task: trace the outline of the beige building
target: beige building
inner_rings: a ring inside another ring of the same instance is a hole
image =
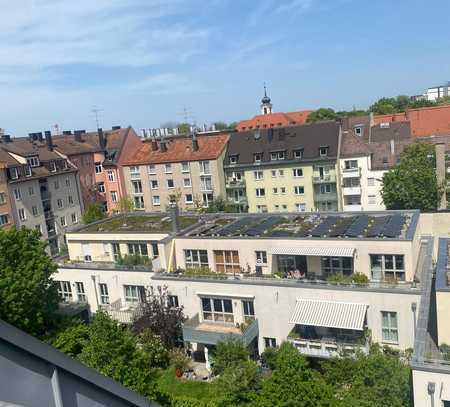
[[[154,211],[165,211],[167,206],[171,202],[176,202],[182,211],[187,211],[209,206],[214,199],[225,196],[225,184],[223,170],[223,165],[228,135],[199,135],[194,137],[182,136],[165,138],[159,141],[155,139],[142,141],[138,151],[134,150],[124,152],[125,156],[122,160],[124,168],[124,176],[127,193],[132,199],[137,210]]]

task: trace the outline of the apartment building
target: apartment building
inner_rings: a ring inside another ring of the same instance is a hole
[[[126,193],[134,200],[136,210],[150,211],[165,211],[170,202],[177,203],[181,210],[186,211],[208,207],[215,198],[225,196],[225,187],[223,169],[223,164],[229,135],[197,135],[183,136],[146,140],[142,141],[138,148],[125,151],[123,162]]]
[[[123,128],[115,126],[110,130],[103,131],[100,127],[96,132],[87,132],[83,130],[64,131],[62,136],[54,137],[55,143],[55,150],[64,155],[79,169],[83,195],[83,200],[86,207],[93,203],[101,203],[107,212],[112,213],[116,211],[120,199],[126,195],[125,183],[122,166],[123,152],[127,150],[136,150],[140,144],[140,139],[132,127]]]
[[[7,223],[39,230],[43,239],[49,243],[49,250],[52,255],[58,254],[59,250],[65,245],[64,234],[67,227],[78,224],[80,220],[82,207],[80,186],[77,175],[77,169],[54,150],[51,133],[45,132],[45,142],[41,133],[32,133],[29,138],[18,138],[14,139],[4,134],[0,146],[0,159],[2,163],[2,177],[7,183],[7,193],[5,189],[5,206],[10,212],[10,216],[4,219]]]
[[[285,127],[277,129],[272,128],[231,134],[224,165],[227,191],[227,199],[241,210],[253,213],[276,212],[333,211],[340,209],[340,188],[336,166],[340,143],[341,132],[339,123],[332,121],[299,126]]]
[[[6,152],[0,149],[0,228],[8,228],[12,226],[14,222],[14,220],[11,203],[11,198],[9,194],[8,186],[8,182],[7,163],[12,161],[10,155]],[[3,136],[1,136],[2,140],[3,142]]]

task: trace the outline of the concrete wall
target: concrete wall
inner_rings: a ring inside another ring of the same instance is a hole
[[[444,402],[450,403],[450,371],[446,372],[441,372],[437,371],[413,369],[412,375],[413,383],[414,407],[439,407],[444,406]],[[429,392],[429,384],[431,384],[434,389],[433,397]]]
[[[438,338],[438,345],[444,344],[450,345],[450,325],[449,321],[450,301],[450,291],[436,291],[436,312],[437,316]]]

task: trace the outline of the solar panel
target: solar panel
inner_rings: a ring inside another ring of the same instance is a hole
[[[403,216],[399,214],[394,214],[396,215],[391,216],[388,221],[385,225],[382,231],[382,233],[384,236],[393,238],[399,236],[403,227],[405,220]]]
[[[268,218],[267,218],[260,223],[253,226],[243,233],[249,236],[257,236],[262,234],[268,229],[280,221],[282,218],[278,216],[272,216]]]
[[[350,227],[353,222],[355,218],[356,217],[350,216],[352,217],[348,217],[342,218],[336,226],[329,234],[330,237],[337,237],[344,236],[346,231]]]
[[[223,236],[227,236],[233,234],[246,225],[247,225],[252,222],[254,218],[250,217],[244,217],[226,226],[222,229],[217,232],[218,235]]]
[[[374,222],[369,229],[367,233],[366,237],[377,237],[382,234],[381,233],[387,221],[389,220],[389,216],[381,216],[377,217],[374,217]]]
[[[269,236],[274,237],[287,237],[291,236],[291,232],[290,232],[287,230],[275,230],[269,234],[271,235]]]
[[[314,237],[320,237],[329,233],[327,232],[331,229],[338,219],[338,217],[333,216],[329,216],[324,220],[316,227],[312,230],[311,235]]]
[[[345,233],[346,236],[351,237],[356,237],[361,236],[366,228],[367,228],[369,220],[368,216],[364,214],[365,215],[359,215],[350,226]]]

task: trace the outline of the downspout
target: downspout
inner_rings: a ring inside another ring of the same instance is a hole
[[[342,122],[340,119],[339,122],[338,145],[337,153],[336,166],[336,186],[338,205],[338,211],[342,211],[342,203],[341,198],[342,200],[341,178],[340,159],[341,155],[342,131]]]

